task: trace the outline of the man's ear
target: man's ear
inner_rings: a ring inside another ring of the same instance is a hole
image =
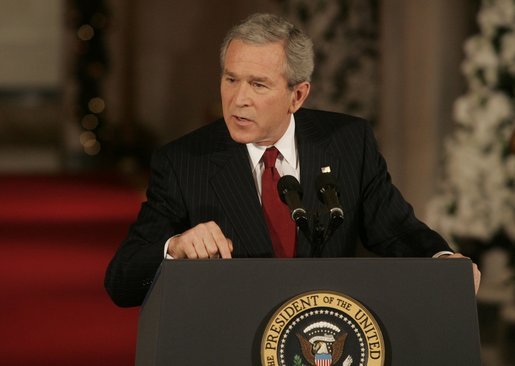
[[[289,110],[288,112],[291,113],[295,113],[302,105],[308,96],[310,91],[310,83],[308,82],[303,82],[294,86],[292,94],[292,98]]]

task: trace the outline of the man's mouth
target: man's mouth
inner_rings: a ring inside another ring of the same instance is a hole
[[[252,119],[241,116],[233,115],[233,116],[236,120],[236,121],[244,123],[247,122],[252,122]]]

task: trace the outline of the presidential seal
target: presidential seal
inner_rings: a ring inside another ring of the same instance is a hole
[[[370,312],[359,302],[349,297],[339,293],[328,291],[315,291],[302,294],[290,300],[279,308],[271,318],[265,329],[261,344],[261,357],[262,365],[269,366],[383,366],[385,358],[385,346],[380,327]]]

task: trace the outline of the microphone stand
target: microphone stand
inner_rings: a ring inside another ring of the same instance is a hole
[[[311,251],[311,257],[320,257],[323,247],[324,243],[325,245],[326,230],[320,221],[320,216],[319,212],[315,212],[313,216],[313,232],[311,236],[311,240],[310,241],[312,250]]]
[[[320,257],[325,243],[329,240],[333,233],[343,221],[343,211],[338,202],[338,192],[336,183],[333,177],[328,173],[323,173],[317,179],[317,184],[320,199],[326,206],[325,210],[316,210],[311,218],[313,231],[310,230],[308,215],[302,204],[302,188],[296,178],[290,175],[285,175],[278,180],[277,188],[281,201],[287,205],[291,212],[291,217],[299,229],[311,244],[311,257]],[[327,225],[323,224],[321,218],[324,215],[324,221]]]
[[[336,213],[331,211],[328,215],[324,212],[317,211],[313,214],[312,218],[313,224],[313,231],[310,236],[306,236],[311,244],[311,257],[321,257],[323,249],[325,245],[329,240],[334,232],[343,222],[343,213],[340,208]],[[327,220],[322,220],[322,216],[327,216]],[[327,221],[327,225],[324,225],[323,221]]]

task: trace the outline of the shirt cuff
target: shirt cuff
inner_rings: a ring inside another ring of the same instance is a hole
[[[175,259],[174,257],[169,254],[168,253],[168,248],[171,240],[176,237],[180,236],[180,234],[177,234],[168,239],[165,243],[164,248],[164,259],[168,260],[172,260]]]
[[[445,255],[452,255],[456,253],[449,251],[441,251],[439,252],[438,252],[431,257],[434,258],[438,258]]]

